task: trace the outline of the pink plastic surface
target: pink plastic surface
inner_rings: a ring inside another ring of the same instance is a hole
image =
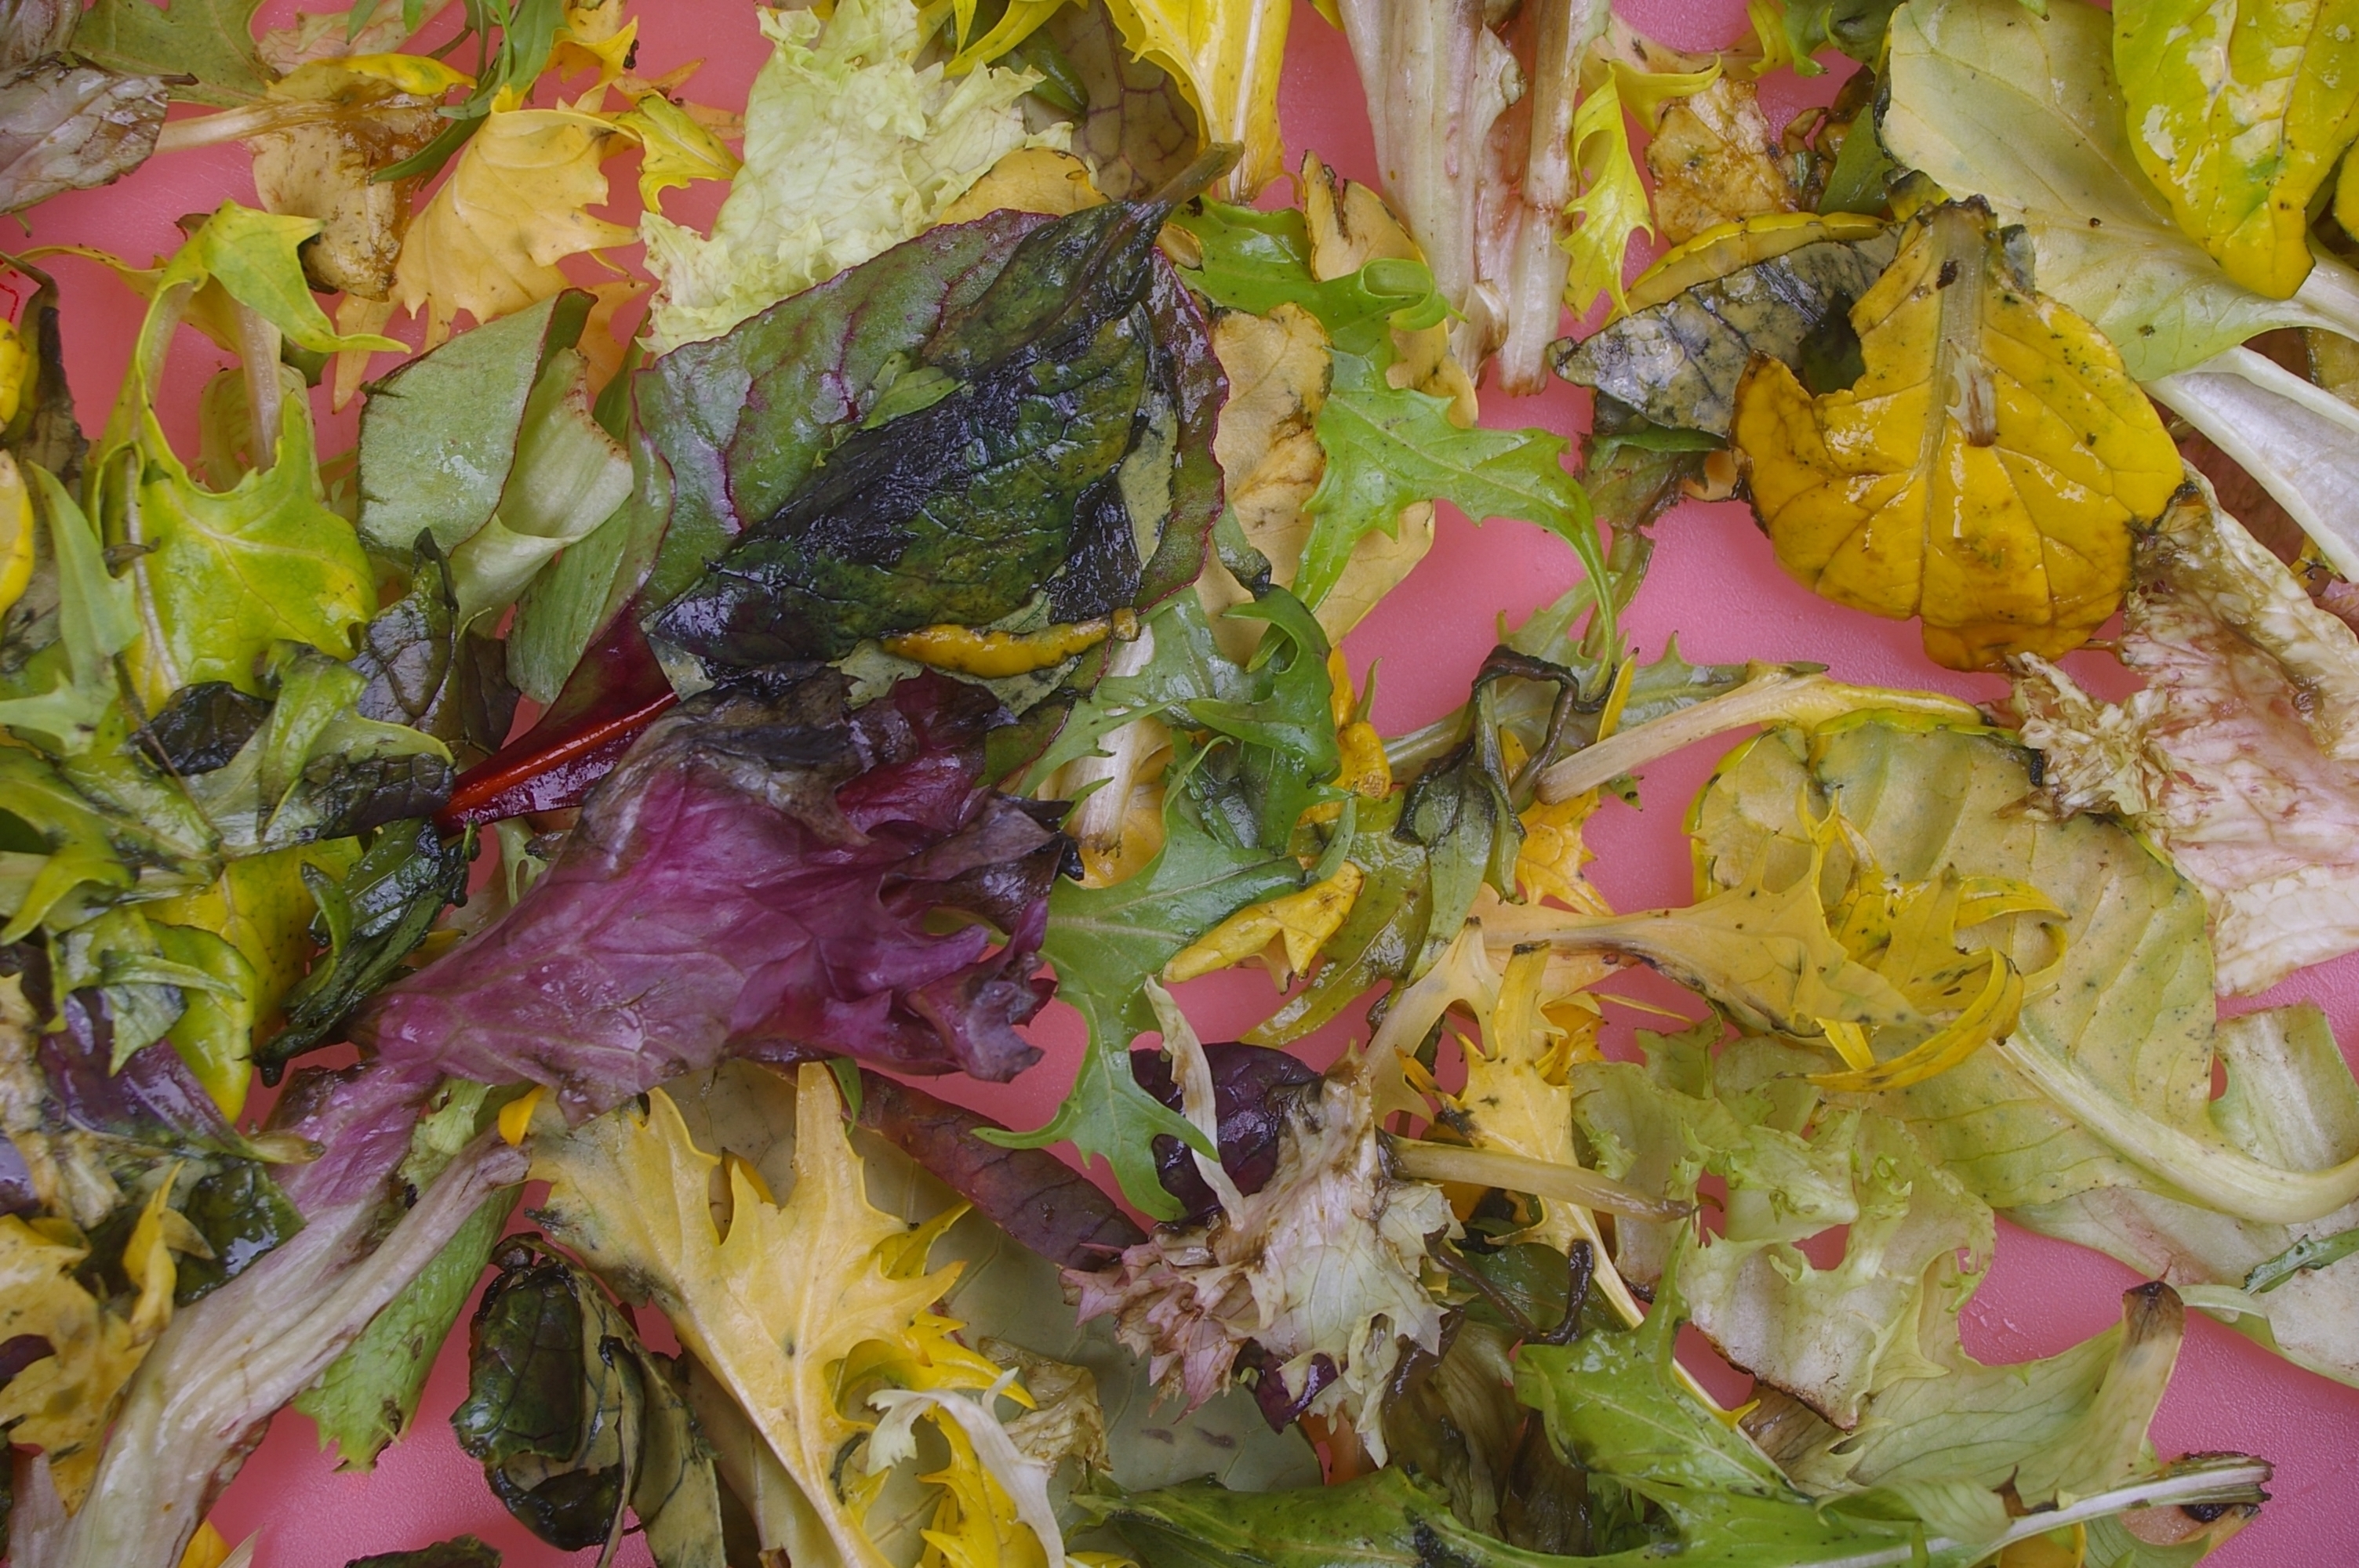
[[[472,1532],[505,1550],[511,1568],[595,1560],[544,1547],[510,1520],[452,1440],[446,1420],[464,1390],[464,1351],[455,1339],[439,1362],[414,1429],[369,1475],[338,1474],[307,1418],[281,1414],[212,1517],[232,1543],[260,1532],[255,1568],[340,1568],[348,1559]],[[2212,1561],[2224,1568],[2321,1568],[2359,1563],[2359,1392],[2293,1368],[2201,1314],[2191,1314],[2186,1344],[2153,1433],[2160,1453],[2243,1450],[2275,1461],[2274,1501]],[[1782,575],[1744,506],[1689,504],[1663,522],[1654,568],[1628,620],[1648,657],[1674,635],[1691,661],[1811,659],[1850,681],[1941,688],[1981,700],[1997,694],[1998,682],[1942,672],[1920,654],[1915,628],[1830,607]],[[1575,580],[1574,562],[1561,544],[1522,524],[1475,526],[1446,515],[1431,555],[1345,643],[1356,681],[1381,661],[1376,722],[1393,732],[1430,720],[1460,703],[1504,613],[1511,625]],[[2050,1355],[2118,1320],[2120,1292],[2139,1281],[2113,1260],[2002,1225],[1995,1265],[1966,1314],[1967,1346],[1989,1362]],[[94,244],[139,262],[177,245],[176,218],[255,197],[246,154],[234,146],[162,156],[114,188],[57,198],[31,216],[34,243]],[[1692,892],[1680,815],[1724,747],[1714,742],[1648,768],[1642,812],[1609,802],[1593,828],[1593,878],[1621,908],[1683,903]],[[1315,150],[1350,177],[1374,182],[1374,158],[1357,79],[1344,42],[1304,3],[1297,5],[1281,101],[1289,146]],[[738,107],[765,54],[747,0],[641,0],[639,71],[650,76],[700,56],[708,62],[687,91],[700,101]],[[98,266],[58,258],[71,378],[86,426],[103,423],[140,317],[137,303]],[[1060,1098],[1081,1045],[1078,1019],[1059,1006],[1033,1032],[1049,1058],[1015,1086],[940,1087],[1020,1126],[1038,1123]],[[1726,44],[1745,28],[1741,0],[1621,0],[1628,19],[1665,41],[1693,49]],[[1180,993],[1205,1038],[1229,1038],[1266,1012],[1272,996],[1260,979],[1214,976]],[[2308,999],[2323,1004],[2347,1041],[2359,1041],[2359,957],[2300,974],[2251,1006]],[[162,402],[173,438],[193,441],[196,394],[222,359],[190,331],[183,331]],[[1587,395],[1562,386],[1537,399],[1485,398],[1485,423],[1577,431],[1587,419]],[[1763,88],[1773,120],[1832,94],[1832,75],[1800,83],[1780,75]],[[609,165],[616,200],[603,215],[635,221],[634,162]],[[708,185],[672,197],[673,216],[707,219],[719,189]],[[1614,989],[1663,1004],[1693,1003],[1669,989],[1623,976]],[[321,403],[323,452],[350,446],[353,416],[331,416]],[[2083,678],[2117,690],[2118,667],[2081,655]],[[1322,1063],[1345,1041],[1340,1023],[1308,1052]],[[281,25],[296,5],[272,0],[260,21]],[[628,1568],[649,1562],[636,1538],[617,1557]]]

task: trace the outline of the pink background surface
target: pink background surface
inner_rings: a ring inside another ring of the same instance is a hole
[[[257,1568],[336,1568],[354,1555],[411,1548],[469,1530],[502,1548],[514,1568],[595,1559],[550,1550],[512,1522],[452,1440],[446,1420],[464,1390],[464,1348],[457,1337],[438,1364],[413,1431],[368,1475],[338,1475],[306,1417],[282,1413],[212,1517],[233,1544],[258,1530]],[[2359,1392],[2292,1368],[2201,1314],[2191,1314],[2186,1345],[2153,1434],[2163,1454],[2223,1449],[2262,1454],[2277,1465],[2273,1503],[2213,1561],[2223,1568],[2359,1563]],[[1998,681],[1942,672],[1922,658],[1913,624],[1880,622],[1827,605],[1783,576],[1743,505],[1687,505],[1662,522],[1653,570],[1627,620],[1649,658],[1674,634],[1691,661],[1811,659],[1850,681],[1935,687],[1984,700],[1999,693]],[[1432,719],[1460,703],[1504,613],[1511,625],[1574,581],[1574,563],[1562,545],[1521,524],[1474,526],[1446,514],[1431,555],[1345,643],[1356,681],[1382,662],[1375,720],[1390,733]],[[2113,1260],[2002,1225],[1995,1263],[1966,1316],[1967,1347],[1986,1362],[2050,1355],[2117,1321],[2119,1292],[2139,1281]],[[33,242],[95,244],[140,262],[177,245],[176,218],[254,195],[247,155],[235,146],[163,156],[114,188],[57,198],[30,217]],[[1648,768],[1642,811],[1609,802],[1592,829],[1594,880],[1621,908],[1686,903],[1691,892],[1680,814],[1725,746],[1712,742]],[[1297,6],[1281,102],[1289,146],[1315,150],[1350,177],[1374,182],[1374,158],[1357,81],[1344,42],[1305,4]],[[689,96],[737,109],[765,54],[747,0],[669,0],[639,5],[643,75],[703,57]],[[63,293],[70,374],[85,425],[96,429],[111,404],[139,317],[137,303],[94,265],[52,260]],[[1020,1126],[1038,1123],[1060,1098],[1082,1044],[1078,1019],[1059,1005],[1032,1031],[1049,1059],[1014,1086],[934,1085]],[[1740,0],[1621,0],[1627,19],[1667,42],[1699,49],[1727,43],[1745,29]],[[1272,994],[1259,979],[1216,977],[1182,988],[1182,999],[1205,1038],[1229,1038],[1267,1012]],[[2359,958],[2300,974],[2250,1006],[2309,998],[2324,1005],[2347,1041],[2359,1041]],[[222,358],[184,330],[163,400],[172,435],[193,449],[195,395]],[[1587,421],[1587,394],[1561,385],[1538,399],[1485,398],[1484,422],[1575,432]],[[1772,120],[1832,94],[1832,75],[1802,83],[1780,75],[1763,88]],[[632,159],[609,165],[616,201],[601,212],[627,224],[637,213]],[[1696,1012],[1692,1000],[1644,978],[1618,977],[1614,989]],[[701,222],[718,201],[718,186],[673,195],[671,215]],[[330,416],[321,404],[323,453],[350,447],[353,416]],[[2109,660],[2083,654],[2074,661],[2083,677],[2115,691],[2122,679]],[[1322,1062],[1343,1044],[1354,1020],[1332,1027],[1308,1054]],[[279,25],[297,5],[272,0],[260,19]],[[635,1568],[649,1560],[635,1538],[617,1560]]]

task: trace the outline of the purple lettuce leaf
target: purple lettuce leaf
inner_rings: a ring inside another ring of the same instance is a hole
[[[1259,1193],[1277,1169],[1280,1139],[1291,1105],[1304,1088],[1321,1081],[1318,1073],[1285,1051],[1235,1043],[1212,1043],[1203,1046],[1212,1074],[1220,1163],[1243,1194]],[[1159,1182],[1183,1207],[1179,1225],[1203,1223],[1219,1207],[1217,1200],[1195,1165],[1193,1152],[1170,1135],[1157,1135],[1154,1150]],[[1182,1099],[1165,1054],[1156,1049],[1131,1052],[1130,1068],[1139,1086],[1169,1109],[1180,1110]]]
[[[845,718],[839,677],[804,680],[776,700],[708,693],[658,721],[590,800],[555,865],[513,909],[443,959],[381,994],[354,1033],[388,1070],[416,1065],[482,1082],[548,1085],[576,1120],[730,1053],[765,1058],[817,1048],[910,1074],[960,1071],[1000,1082],[1038,1057],[1016,1030],[1045,1003],[1052,986],[1032,973],[1062,842],[1032,808],[984,784],[982,737],[995,703],[983,692],[937,676],[916,679]],[[927,927],[945,913],[980,916],[1007,935],[971,922],[940,935]]]

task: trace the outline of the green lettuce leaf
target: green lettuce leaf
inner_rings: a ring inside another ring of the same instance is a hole
[[[1039,80],[1034,73],[984,66],[952,79],[939,63],[919,69],[915,60],[927,40],[914,0],[849,0],[825,20],[810,11],[763,11],[760,25],[775,49],[747,95],[745,160],[707,237],[652,212],[641,222],[649,268],[660,285],[648,320],[658,351],[716,336],[754,314],[920,232],[1006,153],[1023,146],[1065,146],[1066,127],[1029,135],[1017,103]]]
[[[1140,675],[1103,679],[1034,771],[1044,779],[1062,762],[1091,756],[1099,739],[1151,717],[1174,727],[1179,752],[1164,779],[1164,847],[1142,871],[1107,888],[1060,881],[1050,895],[1049,934],[1041,950],[1058,974],[1060,992],[1088,1022],[1091,1041],[1072,1089],[1051,1120],[1036,1130],[993,1140],[1025,1148],[1069,1139],[1082,1155],[1106,1158],[1130,1203],[1159,1217],[1177,1217],[1177,1201],[1160,1186],[1151,1143],[1165,1133],[1211,1152],[1205,1135],[1138,1087],[1128,1064],[1131,1041],[1158,1027],[1143,987],[1181,949],[1239,908],[1304,886],[1305,872],[1296,855],[1296,827],[1305,810],[1335,796],[1328,782],[1339,770],[1323,633],[1299,600],[1275,589],[1260,601],[1228,611],[1230,618],[1265,621],[1270,633],[1247,665],[1225,657],[1193,595],[1177,597],[1147,623],[1152,654]]]
[[[2339,263],[2321,259],[2292,298],[2277,299],[2242,286],[2180,227],[2141,171],[2125,125],[2128,110],[2113,73],[2112,17],[2079,0],[2051,0],[2045,19],[2028,15],[2013,0],[1944,0],[1905,6],[1893,19],[1887,70],[1890,100],[1878,125],[1883,143],[1903,166],[1922,171],[1951,196],[1984,195],[2003,222],[2024,224],[2034,244],[2037,286],[2095,324],[2118,348],[2131,374],[2143,382],[2189,368],[2270,328],[2310,325],[2348,334],[2359,327],[2359,276]]]
[[[323,1448],[334,1444],[342,1470],[369,1472],[385,1447],[406,1433],[414,1420],[429,1373],[442,1346],[458,1321],[514,1210],[520,1190],[508,1188],[485,1199],[434,1259],[378,1314],[316,1383],[292,1400],[292,1408],[313,1419]]]
[[[2310,270],[2310,210],[2359,130],[2359,37],[2345,11],[2319,2],[2234,12],[2181,0],[2128,0],[2114,11],[2114,62],[2125,103],[2125,130],[2141,169],[2163,191],[2181,229],[2205,247],[2237,284],[2274,299],[2292,297]]]
[[[2024,1002],[2017,1030],[1947,1072],[1897,1092],[1884,1108],[1908,1119],[1946,1165],[1984,1200],[2004,1210],[2116,1185],[2158,1187],[2246,1219],[2281,1224],[2318,1218],[2359,1197],[2359,1162],[2318,1171],[2287,1167],[2242,1152],[2222,1127],[2210,1087],[2218,1038],[2201,893],[2122,826],[2096,817],[2043,823],[2018,810],[2030,787],[2027,751],[1994,730],[1896,723],[1867,715],[1802,734],[1776,730],[1726,762],[1695,806],[1694,828],[1712,878],[1724,887],[1775,861],[1771,877],[1800,875],[1810,856],[1795,814],[1801,800],[1816,813],[1837,802],[1883,875],[1912,882],[1949,871],[2038,888],[2069,917],[2008,916],[1980,928],[2026,974],[2048,978]],[[1839,889],[1852,871],[1829,855],[1824,874]]]
[[[149,0],[100,0],[80,20],[71,41],[74,53],[114,71],[185,79],[173,83],[172,96],[201,103],[234,106],[261,100],[277,74],[260,58],[252,31],[252,18],[261,0],[170,0],[161,6]]]

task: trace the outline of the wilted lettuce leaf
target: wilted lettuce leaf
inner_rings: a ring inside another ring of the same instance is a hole
[[[1756,352],[1798,366],[1806,343],[1831,321],[1840,321],[1887,265],[1897,247],[1894,239],[1881,235],[1860,241],[1822,240],[1696,284],[1665,302],[1643,308],[1580,341],[1563,340],[1555,345],[1551,360],[1559,375],[1619,400],[1658,425],[1726,436],[1734,414],[1736,387]]]
[[[124,75],[50,55],[0,75],[0,207],[14,212],[67,190],[105,185],[140,165],[153,149],[166,109],[166,82],[156,76]]]
[[[2201,477],[2137,546],[2118,654],[2147,684],[2119,706],[2091,697],[2064,671],[2041,664],[2026,667],[2016,685],[2026,740],[2042,753],[2042,796],[2058,814],[2096,809],[2117,816],[2158,842],[2205,894],[2219,987],[2226,994],[2253,994],[2303,966],[2335,957],[2359,943],[2359,907],[2352,904],[2353,817],[2359,802],[2348,777],[2349,759],[2359,758],[2359,643],[2343,622],[2313,603],[2299,580],[2219,507]]]
[[[940,62],[919,69],[915,61],[927,38],[913,0],[854,0],[824,19],[816,12],[765,12],[761,24],[775,50],[747,93],[745,159],[707,238],[652,212],[642,222],[650,269],[661,285],[650,317],[655,341],[660,350],[718,335],[757,312],[917,234],[1007,151],[1031,145],[1062,146],[1062,128],[1034,136],[1016,105],[1036,81],[1030,73],[985,65],[951,78]]]
[[[1992,732],[1880,720],[1874,716],[1821,729],[1808,746],[1793,732],[1772,732],[1723,769],[1697,806],[1696,833],[1720,884],[1744,875],[1736,868],[1784,861],[1783,876],[1798,872],[1797,801],[1843,799],[1845,815],[1887,876],[1918,881],[1950,866],[1961,876],[1994,875],[2038,888],[2070,915],[2050,932],[2047,917],[2008,916],[1977,938],[2004,947],[2027,974],[2054,964],[2053,983],[2025,1000],[2017,1030],[1943,1074],[1885,1098],[1966,1185],[2002,1211],[2112,1185],[2166,1186],[2235,1217],[2282,1224],[2318,1217],[2352,1201],[2359,1162],[2314,1171],[2286,1167],[2243,1153],[2227,1135],[2210,1091],[2216,1033],[2211,957],[2199,891],[2124,827],[2093,816],[2041,823],[2018,810],[2030,787],[2027,751]],[[1843,855],[1828,856],[1829,880],[1848,876]]]
[[[1252,663],[1240,665],[1223,654],[1194,597],[1180,596],[1148,621],[1152,654],[1139,675],[1106,677],[1071,717],[1032,775],[1046,779],[1065,761],[1089,758],[1100,741],[1143,719],[1158,719],[1180,731],[1190,750],[1165,774],[1161,852],[1136,874],[1105,888],[1061,881],[1051,894],[1045,957],[1057,970],[1061,996],[1083,1012],[1091,1044],[1066,1100],[1049,1123],[1020,1137],[1019,1147],[1069,1139],[1082,1153],[1108,1159],[1128,1201],[1152,1215],[1175,1216],[1176,1203],[1158,1181],[1152,1139],[1160,1132],[1200,1145],[1203,1136],[1141,1088],[1127,1065],[1130,1041],[1156,1026],[1142,986],[1183,947],[1239,908],[1302,885],[1304,873],[1290,847],[1303,811],[1331,796],[1327,783],[1339,769],[1323,634],[1297,600],[1275,589],[1255,604],[1231,610],[1231,617],[1267,622],[1269,637]]]
[[[506,1244],[494,1260],[501,1272],[487,1289],[470,1327],[470,1392],[451,1417],[462,1447],[484,1463],[487,1480],[510,1512],[542,1540],[567,1551],[614,1541],[622,1532],[625,1503],[636,1514],[659,1568],[721,1568],[721,1511],[711,1454],[695,1429],[670,1357],[645,1350],[628,1319],[590,1275],[552,1252],[519,1239]]]
[[[404,1435],[415,1417],[428,1375],[499,1240],[520,1193],[506,1188],[484,1201],[435,1258],[378,1314],[313,1386],[296,1398],[292,1407],[313,1419],[322,1445],[336,1444],[342,1471],[369,1471],[384,1447]]]
[[[1372,531],[1392,532],[1404,505],[1447,499],[1479,522],[1496,515],[1524,519],[1556,532],[1572,546],[1591,579],[1603,579],[1603,560],[1583,493],[1560,464],[1566,442],[1545,432],[1462,428],[1450,419],[1450,401],[1390,379],[1398,357],[1392,329],[1430,326],[1446,319],[1447,307],[1422,264],[1381,258],[1348,276],[1320,283],[1311,270],[1310,238],[1298,211],[1262,213],[1208,201],[1201,212],[1176,220],[1202,245],[1201,265],[1188,275],[1190,283],[1220,306],[1263,314],[1289,302],[1315,316],[1328,334],[1334,363],[1331,385],[1312,425],[1327,458],[1325,471],[1302,510],[1313,519],[1295,590],[1314,610],[1335,586],[1359,541]]]
[[[1038,1055],[1013,1030],[1046,1000],[1029,972],[1059,854],[1056,838],[1020,806],[981,786],[981,732],[993,706],[986,695],[938,679],[904,682],[887,697],[844,716],[842,684],[829,676],[799,686],[775,705],[745,696],[699,698],[654,727],[592,798],[554,866],[512,910],[442,959],[386,992],[356,1030],[387,1063],[422,1063],[483,1082],[532,1081],[556,1087],[571,1115],[596,1111],[723,1054],[818,1046],[904,1070],[1010,1077]],[[979,924],[934,935],[925,919],[942,908],[977,914],[1008,935],[1002,946]]]
[[[1133,510],[1132,490],[1165,492],[1131,522],[1135,538],[1155,537],[1139,590],[1149,601],[1194,576],[1218,483],[1204,453],[1220,388],[1201,320],[1184,292],[1169,286],[1155,239],[1170,201],[1105,204],[1049,222],[1027,234],[973,302],[947,312],[906,373],[771,514],[745,514],[748,528],[649,629],[715,667],[741,667],[788,659],[841,658],[862,639],[935,624],[984,625],[1020,611],[1081,543],[1082,515],[1097,509]]]
[[[2300,1366],[2346,1383],[2359,1381],[2359,1309],[2354,1309],[2348,1244],[2359,1216],[2353,1206],[2292,1227],[2238,1220],[2163,1191],[2113,1185],[2012,1213],[2019,1224],[2106,1252],[2147,1275],[2171,1279],[2187,1300]],[[2223,1020],[2216,1042],[2230,1079],[2214,1116],[2234,1148],[2254,1159],[2289,1168],[2327,1169],[2359,1153],[2359,1094],[2323,1013],[2304,1003]]]

